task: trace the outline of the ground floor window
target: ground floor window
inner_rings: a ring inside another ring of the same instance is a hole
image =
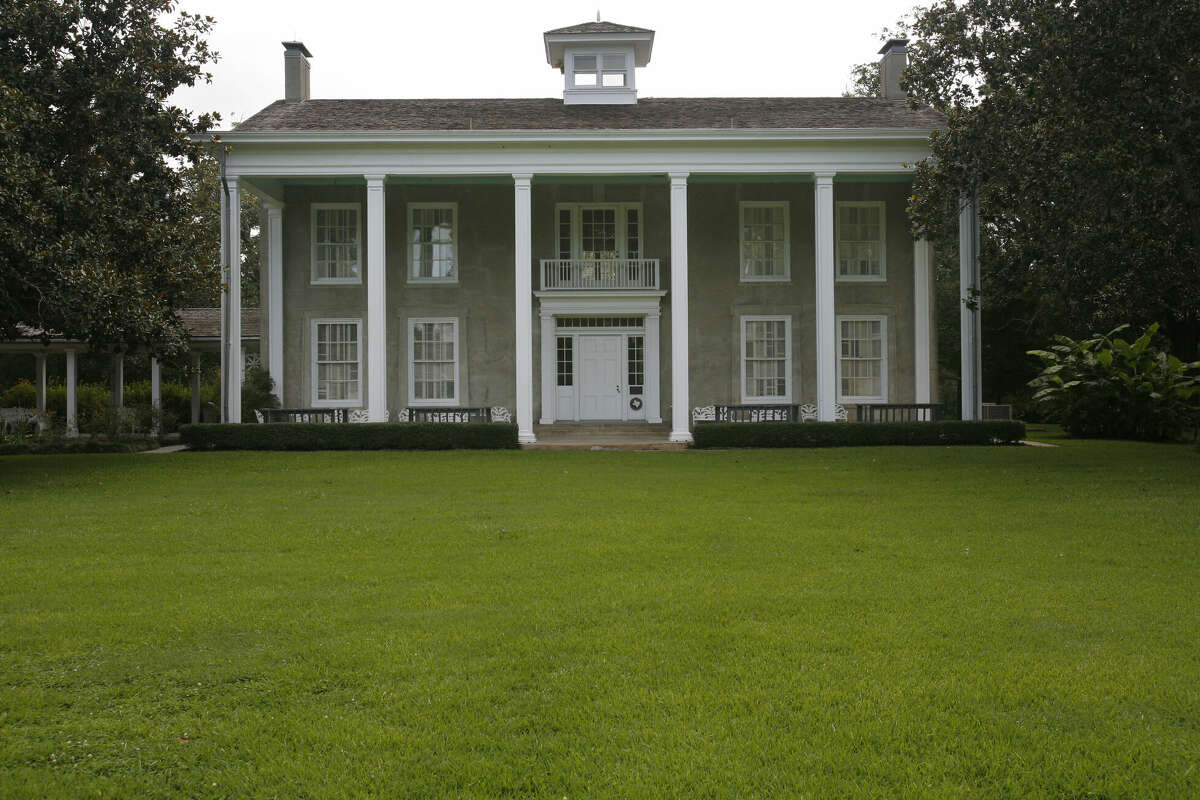
[[[313,406],[347,406],[359,403],[361,396],[361,351],[360,347],[361,321],[357,319],[318,319],[313,321],[312,335],[313,373]]]
[[[459,401],[459,365],[458,322],[457,318],[441,318],[429,319],[415,318],[409,320],[409,395],[411,405],[457,405]]]
[[[743,316],[741,320],[742,355],[741,364],[742,399],[743,403],[790,402],[791,392],[791,319],[787,316]]]
[[[886,316],[838,316],[839,344],[838,375],[839,401],[855,403],[872,402],[886,402],[887,349],[886,344]]]

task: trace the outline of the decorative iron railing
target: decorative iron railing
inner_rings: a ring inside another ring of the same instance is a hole
[[[659,288],[659,259],[541,259],[541,290],[554,290],[599,289],[603,290],[642,289],[655,290]]]
[[[939,421],[943,405],[939,403],[933,404],[861,404],[856,407],[856,419],[860,422],[910,422],[927,421],[934,422]]]

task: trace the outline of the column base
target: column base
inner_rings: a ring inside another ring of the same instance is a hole
[[[693,442],[693,438],[690,432],[680,431],[673,431],[669,436],[668,441],[672,443],[684,443],[689,444]]]
[[[518,442],[521,444],[529,444],[536,443],[537,439],[535,434],[531,431],[526,432],[518,432]]]
[[[539,419],[539,423],[537,424],[546,425],[555,424],[556,420],[552,419],[544,418],[544,417]]]

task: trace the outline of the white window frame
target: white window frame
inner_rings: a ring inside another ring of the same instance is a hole
[[[886,203],[882,201],[840,201],[835,204],[835,238],[834,243],[835,277],[837,282],[859,282],[882,283],[887,281],[886,256],[887,251],[886,238]],[[866,208],[871,207],[878,208],[880,217],[880,237],[878,241],[880,257],[880,271],[878,275],[843,275],[840,271],[840,262],[839,251],[842,240],[841,229],[841,209],[850,207]]]
[[[790,404],[793,390],[793,379],[792,319],[790,315],[745,315],[740,317],[738,342],[740,371],[739,393],[743,404]],[[746,354],[747,324],[751,322],[779,322],[784,321],[785,353],[785,393],[781,396],[755,396],[747,394]]]
[[[889,345],[886,315],[836,315],[837,348],[836,365],[836,374],[838,402],[854,404],[877,403],[887,403],[888,393]],[[877,396],[850,396],[842,394],[842,322],[875,321],[880,322],[881,351],[880,384],[881,394]]]
[[[554,231],[554,253],[557,260],[559,252],[559,220],[561,211],[568,210],[571,214],[571,253],[570,260],[580,260],[582,256],[582,210],[587,209],[615,209],[615,216],[618,259],[628,259],[628,210],[636,210],[638,215],[639,260],[646,260],[646,225],[643,206],[641,202],[622,203],[618,202],[568,202],[555,204],[552,230]]]
[[[363,406],[363,327],[361,318],[316,318],[311,320],[310,337],[311,399],[312,408],[355,408]],[[317,361],[318,349],[318,326],[331,324],[353,324],[356,328],[358,379],[358,398],[342,400],[318,400],[319,370]]]
[[[633,88],[634,54],[633,49],[609,49],[602,49],[571,52],[570,57],[570,73],[568,83],[569,89],[574,91],[621,90]],[[619,72],[624,75],[623,84],[619,86],[604,86],[603,77],[606,72],[610,74],[617,74],[618,70],[604,70],[604,56],[617,56],[622,56],[625,63],[624,69]],[[579,84],[576,80],[577,70],[575,64],[576,59],[592,57],[596,58],[596,71],[597,81],[595,85]]]
[[[458,317],[414,317],[408,319],[406,325],[407,336],[405,346],[408,381],[408,405],[416,407],[456,407],[461,405],[462,391],[462,364],[460,342],[460,321]],[[415,395],[415,376],[413,346],[415,341],[414,330],[416,325],[427,323],[453,323],[454,367],[454,394],[453,398],[429,399],[418,399]]]
[[[405,245],[407,268],[407,282],[411,284],[459,284],[460,265],[459,214],[457,202],[415,202],[407,204],[407,233]],[[449,209],[453,212],[452,241],[454,253],[454,277],[447,278],[441,277],[421,277],[414,274],[416,264],[414,260],[412,250],[413,225],[414,210]]]
[[[772,282],[790,282],[790,201],[739,201],[737,219],[737,236],[739,244],[738,272],[740,282],[747,283]],[[746,242],[744,238],[745,223],[744,218],[745,210],[752,208],[782,208],[783,224],[783,273],[779,275],[759,276],[747,276],[744,271],[746,256]]]
[[[360,203],[351,202],[347,203],[312,203],[310,213],[310,279],[312,285],[361,285],[363,272],[362,220],[362,208]],[[353,209],[355,214],[357,276],[351,277],[327,277],[318,275],[317,270],[317,222],[318,212],[322,210],[346,210]]]

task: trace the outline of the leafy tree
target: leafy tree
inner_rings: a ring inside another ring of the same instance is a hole
[[[1130,320],[1141,327],[1159,318],[1177,353],[1192,357],[1200,330],[1200,94],[1200,4],[1187,0],[939,0],[913,16],[911,62],[903,80],[915,103],[931,105],[947,115],[947,125],[932,138],[933,159],[918,166],[911,209],[915,225],[949,248],[957,234],[957,203],[962,192],[978,191],[983,237],[985,331],[1003,324],[1014,359],[1022,343],[1055,332],[1079,335]]]
[[[201,284],[214,285],[218,277],[212,262],[214,230],[203,223],[203,216],[176,165],[194,162],[199,150],[186,136],[213,127],[214,115],[195,116],[168,103],[175,88],[210,78],[203,68],[215,57],[204,41],[213,19],[184,13],[165,25],[159,21],[175,13],[172,0],[0,0],[0,237],[0,337],[12,336],[19,322],[104,345],[147,346],[167,354],[183,345],[184,333],[174,313]]]
[[[243,308],[259,306],[260,302],[261,217],[262,213],[262,202],[252,193],[244,191],[240,193],[242,301]],[[221,191],[218,163],[210,155],[204,154],[192,164],[182,170],[183,185],[199,213],[199,222],[210,231],[220,231],[220,197]],[[220,303],[220,285],[215,281],[206,281],[197,284],[196,290],[188,295],[187,305],[213,308]],[[214,267],[220,263],[219,240],[213,237],[206,252],[206,263]]]

